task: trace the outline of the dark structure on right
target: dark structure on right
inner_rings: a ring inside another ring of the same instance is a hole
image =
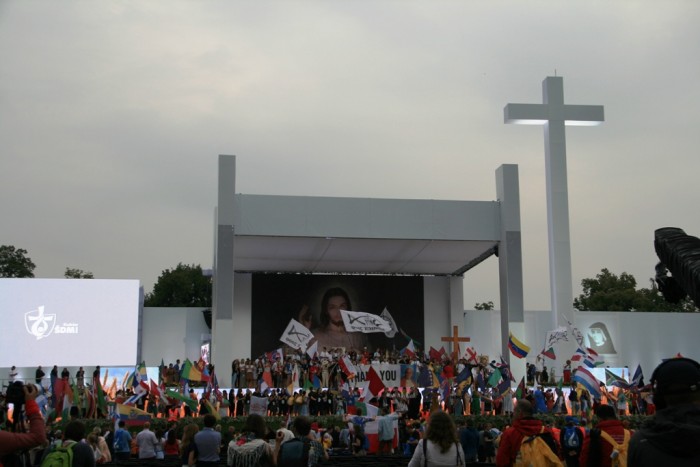
[[[678,303],[688,295],[694,302],[696,306],[700,306],[700,239],[686,234],[682,229],[671,227],[656,229],[654,244],[656,252],[660,262],[656,267],[656,275],[655,279],[659,289],[665,299],[671,303]]]

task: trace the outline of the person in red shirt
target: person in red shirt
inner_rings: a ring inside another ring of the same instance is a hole
[[[599,420],[596,427],[584,440],[580,458],[580,465],[584,466],[588,465],[589,457],[596,466],[607,467],[611,466],[611,456],[613,449],[612,445],[603,439],[600,435],[601,430],[607,433],[619,444],[623,443],[625,435],[625,429],[621,421],[617,419],[614,407],[607,405],[601,405],[596,408],[595,413]]]
[[[538,434],[542,432],[547,432],[551,434],[551,430],[544,428],[541,420],[533,418],[533,407],[531,403],[524,399],[518,401],[513,414],[513,426],[505,430],[501,436],[496,458],[496,465],[499,467],[509,467],[513,465],[520,449],[523,438]]]
[[[29,424],[29,432],[16,432],[0,431],[0,456],[2,456],[20,451],[27,450],[44,444],[47,440],[46,436],[45,423],[38,406],[35,400],[38,395],[38,389],[32,384],[22,385],[22,390],[25,401],[24,405]],[[12,417],[19,417],[21,410],[20,406],[16,405]],[[19,386],[22,383],[14,383]]]

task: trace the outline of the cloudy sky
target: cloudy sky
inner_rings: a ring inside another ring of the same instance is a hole
[[[629,272],[646,288],[657,259],[652,246],[654,229],[673,225],[700,237],[699,143],[700,85],[700,3],[693,1],[642,2],[480,1],[106,1],[100,2],[3,0],[0,9],[0,243],[26,249],[36,265],[36,277],[61,277],[67,266],[91,271],[99,278],[135,278],[150,292],[161,271],[180,262],[211,267],[218,154],[237,154],[237,192],[260,194],[481,200],[495,200],[495,170],[503,163],[519,164],[526,309],[549,309],[543,134],[541,127],[503,125],[503,106],[509,102],[541,103],[541,83],[548,74],[563,76],[566,103],[605,105],[606,123],[599,127],[568,127],[567,138],[574,294],[580,294],[580,281],[607,267],[616,273]],[[498,304],[497,260],[493,258],[465,275],[465,307],[491,299]]]

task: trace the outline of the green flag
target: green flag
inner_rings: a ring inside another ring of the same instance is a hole
[[[196,411],[198,406],[197,402],[189,397],[174,391],[167,389],[165,393],[167,397],[178,400],[185,403],[191,410]]]
[[[499,369],[495,369],[490,376],[488,380],[488,385],[492,387],[496,387],[499,383],[502,378],[502,377],[501,373]]]

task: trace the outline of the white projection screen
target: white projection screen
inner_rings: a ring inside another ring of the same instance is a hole
[[[0,341],[0,366],[34,367],[38,365],[79,366],[126,366],[135,364],[137,358],[138,324],[140,304],[140,283],[136,280],[58,279],[0,279],[0,315],[2,319],[2,337]]]

